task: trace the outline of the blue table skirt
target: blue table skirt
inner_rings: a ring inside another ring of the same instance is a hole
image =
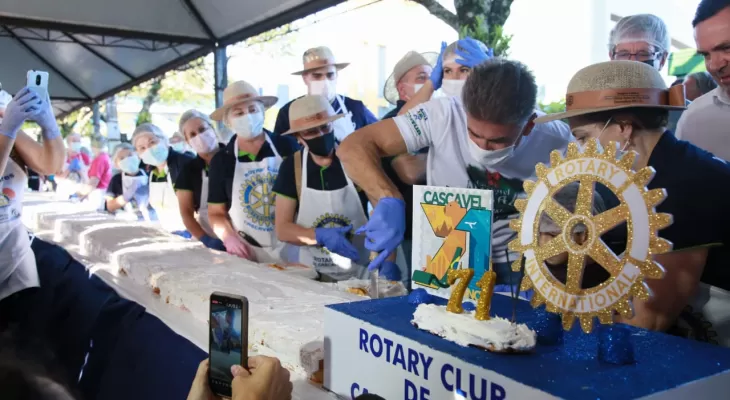
[[[157,318],[147,313],[141,305],[122,298],[98,277],[89,274],[84,266],[74,259],[62,248],[36,238],[32,245],[36,257],[41,283],[41,289],[33,289],[33,310],[16,314],[27,316],[26,327],[35,332],[44,332],[56,357],[56,362],[66,371],[70,385],[77,383],[77,392],[85,399],[136,399],[185,399],[200,361],[207,357],[206,353],[173,331]]]

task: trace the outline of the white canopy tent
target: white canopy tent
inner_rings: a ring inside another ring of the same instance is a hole
[[[86,105],[99,101],[209,53],[214,50],[259,34],[339,3],[343,0],[40,0],[0,0],[0,52],[3,61],[0,67],[0,81],[5,90],[13,94],[25,85],[27,70],[47,70],[50,74],[49,89],[56,115],[60,117]]]

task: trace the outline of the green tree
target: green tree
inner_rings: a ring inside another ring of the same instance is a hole
[[[512,36],[504,34],[503,27],[509,15],[513,0],[454,0],[456,13],[450,11],[437,0],[411,0],[426,8],[431,14],[440,19],[458,32],[461,38],[468,36],[481,41],[494,50],[494,55],[503,57],[508,55],[509,46]]]

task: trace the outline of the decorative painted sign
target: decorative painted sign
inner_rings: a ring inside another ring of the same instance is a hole
[[[487,190],[424,186],[414,186],[413,199],[413,242],[412,261],[413,271],[412,280],[414,285],[423,287],[432,294],[448,299],[452,290],[449,281],[449,272],[468,268],[473,270],[473,277],[465,288],[465,300],[474,302],[478,300],[481,289],[477,284],[486,271],[490,270],[492,216],[493,212],[493,199],[492,192]]]

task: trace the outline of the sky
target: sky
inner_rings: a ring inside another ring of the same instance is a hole
[[[229,81],[247,80],[266,94],[279,96],[282,100],[278,106],[306,93],[301,77],[290,75],[302,67],[301,55],[308,48],[325,45],[332,49],[338,61],[352,63],[339,74],[338,92],[363,101],[374,114],[381,115],[391,107],[381,96],[383,80],[390,74],[395,63],[409,50],[437,52],[442,41],[449,43],[457,39],[457,32],[417,4],[404,0],[351,0],[345,3],[293,23],[296,31],[262,45],[247,47],[241,44],[228,47],[230,59],[228,66]],[[665,21],[673,38],[689,45],[694,45],[691,22],[699,0],[515,0],[504,30],[513,35],[510,57],[526,64],[534,73],[540,89],[540,101],[548,103],[564,98],[566,87],[573,74],[587,65],[608,60],[608,35],[614,24],[611,20],[612,14],[619,17],[640,13],[654,13]],[[278,110],[276,106],[267,115],[266,126],[272,129]],[[182,110],[167,110],[170,128],[174,129],[176,120],[172,115]],[[453,0],[440,0],[444,6],[453,10]],[[201,111],[212,111],[212,105]],[[668,84],[675,78],[666,77]]]

